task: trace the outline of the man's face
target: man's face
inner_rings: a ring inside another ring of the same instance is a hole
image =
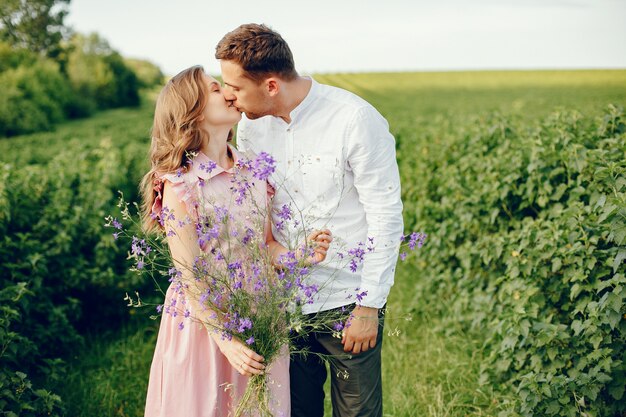
[[[224,60],[220,60],[222,77],[224,84],[223,94],[226,100],[232,101],[234,105],[240,112],[244,112],[249,119],[256,119],[271,114],[272,107],[270,98],[265,88],[265,83],[258,84],[249,78],[244,76],[244,72],[240,65],[232,61]]]

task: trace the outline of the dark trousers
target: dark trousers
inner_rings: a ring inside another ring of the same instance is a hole
[[[334,417],[382,417],[382,393],[381,354],[384,325],[383,314],[384,308],[379,311],[379,322],[376,348],[348,357],[340,340],[327,332],[311,333],[299,339],[296,344],[299,349],[306,348],[310,351],[307,355],[292,354],[290,364],[291,404],[291,417],[324,417],[324,392],[323,387],[327,377],[327,370],[325,364],[315,353],[334,356],[330,361],[331,381],[331,398]]]

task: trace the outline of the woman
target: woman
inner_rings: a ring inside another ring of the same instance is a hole
[[[160,93],[156,104],[150,154],[152,167],[142,180],[144,224],[149,229],[161,228],[166,232],[169,249],[184,282],[193,282],[192,266],[199,253],[216,249],[198,243],[197,222],[184,220],[170,229],[164,219],[197,219],[207,205],[227,208],[233,224],[243,226],[267,222],[267,214],[249,201],[233,198],[233,171],[246,171],[236,165],[242,155],[226,142],[232,137],[232,128],[241,118],[240,111],[224,98],[220,84],[205,73],[202,67],[196,66],[183,71],[171,79]],[[200,305],[199,293],[191,287],[171,284],[163,304],[170,314],[163,314],[151,369],[145,412],[145,417],[168,416],[200,417],[209,416],[226,416],[232,413],[245,388],[249,377],[266,372],[270,381],[271,408],[276,416],[290,414],[288,354],[281,355],[267,370],[262,357],[236,337],[224,338],[222,334],[200,324],[215,321],[215,313]],[[324,259],[331,240],[330,231],[316,231],[307,238],[315,242],[315,253],[310,256],[310,262],[318,262]],[[252,264],[255,259],[246,259],[240,238],[234,238],[235,232],[220,235],[221,241],[227,240],[229,251]],[[265,226],[265,239],[272,258],[276,265],[280,256],[288,251],[273,239],[270,228]],[[247,184],[249,194],[266,199],[272,193],[265,181],[252,181]],[[182,317],[191,316],[196,321],[185,326]]]

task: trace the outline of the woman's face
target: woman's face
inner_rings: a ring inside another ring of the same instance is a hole
[[[225,126],[230,128],[238,122],[242,117],[239,111],[231,102],[226,100],[223,94],[220,84],[212,77],[208,75],[205,75],[205,80],[207,84],[208,97],[204,112],[204,124],[211,127],[218,127]]]

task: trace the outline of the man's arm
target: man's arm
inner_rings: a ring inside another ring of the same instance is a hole
[[[365,255],[362,267],[360,291],[368,292],[353,312],[353,317],[343,336],[344,350],[359,353],[375,346],[378,329],[378,309],[384,306],[393,283],[400,242],[403,230],[402,207],[399,173],[395,155],[395,141],[389,130],[386,120],[373,107],[364,107],[357,112],[350,126],[348,136],[348,162],[354,174],[354,184],[365,211],[367,236],[373,240],[374,251]]]

